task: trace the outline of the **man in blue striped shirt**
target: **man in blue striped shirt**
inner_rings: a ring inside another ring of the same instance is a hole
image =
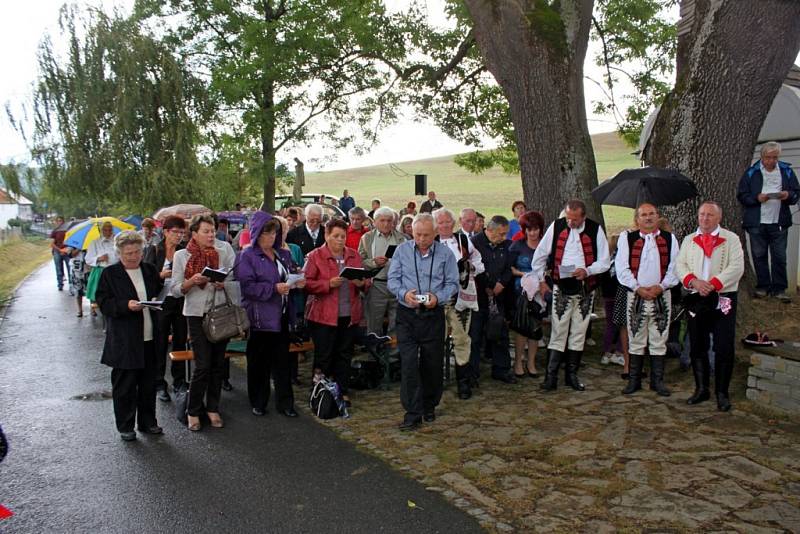
[[[395,250],[388,275],[388,289],[399,301],[396,330],[401,363],[401,401],[406,413],[400,430],[413,430],[419,426],[423,418],[427,422],[435,421],[435,408],[440,401],[443,389],[443,366],[445,338],[445,320],[444,307],[458,290],[458,268],[453,254],[443,245],[434,241],[436,233],[433,217],[428,213],[416,215],[413,224],[414,240],[403,243]]]

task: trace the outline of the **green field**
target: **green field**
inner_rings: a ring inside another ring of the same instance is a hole
[[[499,214],[510,216],[512,201],[522,198],[521,176],[507,174],[497,168],[480,175],[473,174],[455,164],[451,155],[437,158],[396,163],[399,173],[388,164],[334,171],[307,173],[304,191],[316,193],[320,192],[341,195],[342,189],[348,189],[359,205],[367,207],[371,198],[380,198],[384,204],[399,210],[409,201],[414,200],[419,205],[425,198],[414,195],[414,174],[428,174],[428,189],[436,191],[438,197],[446,206],[460,209],[467,206],[473,207],[488,216]],[[622,169],[638,166],[638,160],[614,132],[592,136],[597,164],[598,176],[601,181],[613,176]],[[616,231],[628,226],[632,218],[632,211],[626,208],[608,207],[603,210],[610,231]]]

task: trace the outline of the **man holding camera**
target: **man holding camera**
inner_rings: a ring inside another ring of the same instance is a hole
[[[436,233],[433,217],[426,212],[416,216],[412,225],[414,240],[401,243],[395,251],[388,273],[388,288],[398,301],[396,330],[401,363],[401,401],[405,411],[404,421],[400,424],[400,430],[415,430],[424,419],[427,423],[435,420],[435,409],[441,398],[443,387],[443,365],[445,338],[445,321],[444,306],[457,291],[459,278],[457,264],[454,255],[443,245],[434,241]]]

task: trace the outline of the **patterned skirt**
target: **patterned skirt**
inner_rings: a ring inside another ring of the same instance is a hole
[[[623,285],[619,284],[616,291],[612,321],[617,327],[623,327],[627,325],[627,296],[628,290]]]

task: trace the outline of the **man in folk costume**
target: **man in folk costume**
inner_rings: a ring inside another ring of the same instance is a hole
[[[641,382],[645,353],[649,351],[651,371],[650,389],[663,397],[671,394],[663,383],[666,348],[671,316],[671,301],[669,289],[679,283],[675,273],[675,265],[679,249],[678,242],[675,236],[658,228],[659,212],[653,204],[643,203],[636,210],[636,222],[638,230],[623,231],[619,237],[615,265],[618,282],[628,289],[626,310],[630,360],[629,382],[621,393],[631,394],[641,389]]]
[[[445,318],[447,327],[453,340],[456,368],[458,395],[460,399],[467,400],[472,396],[470,381],[472,373],[470,364],[471,340],[469,333],[473,310],[478,311],[477,292],[474,292],[466,298],[459,299],[459,292],[445,306]],[[453,213],[446,208],[440,208],[432,213],[437,227],[437,240],[453,252],[458,265],[460,291],[467,290],[471,278],[482,274],[485,270],[480,253],[472,244],[468,237],[463,233],[454,234],[455,218]]]
[[[733,369],[735,350],[734,342],[738,283],[744,272],[743,251],[739,236],[721,227],[722,210],[718,203],[707,201],[700,206],[698,213],[698,231],[683,238],[676,265],[676,273],[685,288],[697,293],[697,300],[706,302],[702,310],[689,308],[688,328],[691,348],[690,354],[696,387],[694,394],[686,401],[692,406],[710,399],[709,384],[710,378],[708,353],[709,347],[709,335],[713,333],[715,360],[715,392],[719,411],[729,411],[731,407],[728,389]]]
[[[540,281],[540,290],[543,295],[551,290],[544,280],[545,268],[550,269],[554,283],[551,319],[551,335],[548,347],[550,351],[546,379],[541,387],[545,390],[554,390],[557,386],[558,373],[562,360],[566,361],[565,384],[578,391],[583,391],[585,387],[578,378],[577,373],[582,357],[587,329],[593,304],[594,290],[598,284],[598,276],[610,268],[610,257],[608,243],[604,232],[598,223],[586,217],[586,207],[582,201],[573,199],[568,202],[564,217],[556,220],[548,227],[533,257],[531,270]]]

